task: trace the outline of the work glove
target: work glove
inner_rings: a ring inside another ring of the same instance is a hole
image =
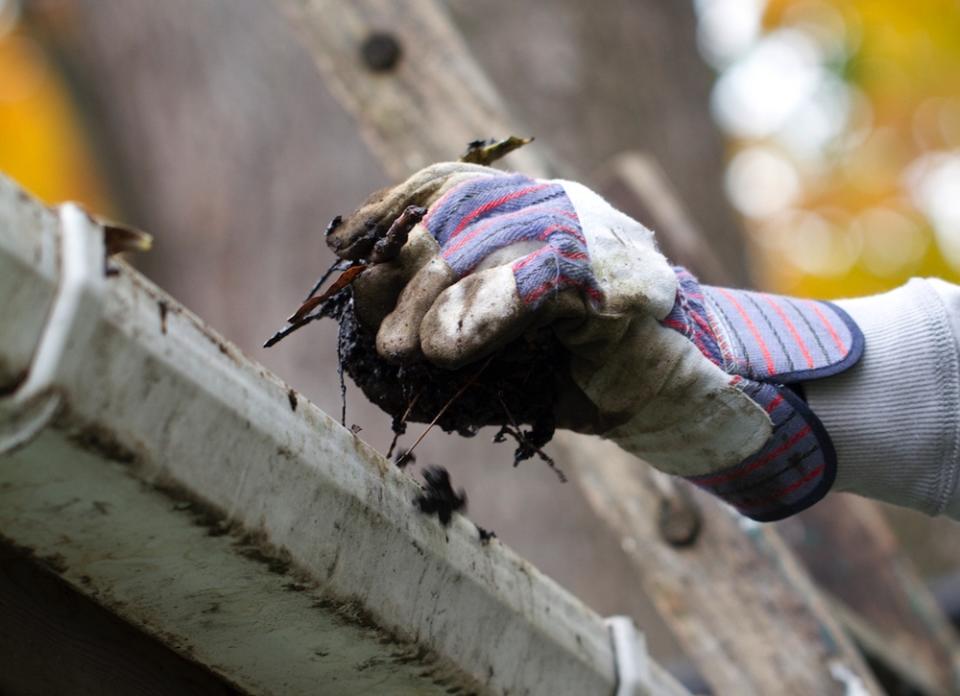
[[[813,504],[829,490],[836,473],[836,457],[828,433],[803,400],[799,383],[838,373],[856,363],[863,350],[863,335],[844,311],[829,303],[700,285],[688,271],[672,267],[656,247],[653,233],[581,184],[559,180],[544,181],[470,164],[442,163],[423,169],[399,186],[374,195],[344,224],[327,236],[330,247],[344,259],[368,258],[375,242],[412,205],[427,209],[395,259],[369,267],[354,283],[355,310],[360,321],[376,330],[377,350],[384,359],[400,363],[424,360],[450,369],[477,361],[527,332],[549,326],[569,355],[556,409],[558,426],[607,438],[665,472],[681,476],[727,501],[747,516],[762,522],[780,519]]]

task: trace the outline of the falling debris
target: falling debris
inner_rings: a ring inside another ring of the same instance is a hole
[[[553,430],[548,433],[538,433],[536,428],[524,431],[514,418],[507,405],[502,399],[502,395],[497,394],[509,423],[503,425],[493,438],[493,442],[497,443],[504,442],[508,434],[519,444],[514,455],[514,467],[518,466],[520,462],[530,458],[535,454],[553,470],[561,482],[567,482],[566,475],[558,467],[552,457],[546,454],[537,443],[552,438]]]
[[[467,502],[465,491],[461,488],[455,493],[452,487],[449,474],[443,467],[435,466],[427,466],[422,473],[426,483],[425,491],[414,499],[414,503],[423,514],[430,515],[436,514],[442,526],[449,526],[453,512],[465,510]]]

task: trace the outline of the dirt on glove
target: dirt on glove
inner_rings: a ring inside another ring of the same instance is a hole
[[[542,454],[540,450],[553,436],[555,429],[554,408],[557,396],[556,373],[565,367],[566,356],[555,337],[548,331],[520,338],[497,352],[485,363],[468,365],[456,370],[447,370],[425,362],[406,365],[396,365],[386,361],[377,353],[374,333],[361,325],[354,315],[351,289],[347,287],[324,302],[323,314],[339,322],[338,353],[341,367],[369,399],[393,418],[392,429],[397,434],[404,434],[408,422],[435,423],[445,431],[472,438],[484,426],[501,426],[496,438],[500,442],[508,435],[517,441],[514,463]]]

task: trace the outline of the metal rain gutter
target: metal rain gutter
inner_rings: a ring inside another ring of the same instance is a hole
[[[47,563],[76,590],[153,637],[250,693],[314,693],[324,685],[339,694],[390,693],[687,694],[651,659],[621,621],[612,626],[499,542],[482,543],[475,525],[459,515],[448,528],[412,510],[417,482],[215,333],[200,320],[121,261],[105,261],[104,230],[74,205],[51,213],[0,176],[0,367],[0,535]]]

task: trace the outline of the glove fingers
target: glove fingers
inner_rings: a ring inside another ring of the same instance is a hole
[[[394,309],[382,321],[377,336],[377,349],[381,356],[391,361],[400,363],[415,360],[420,356],[420,329],[422,321],[433,303],[442,292],[456,281],[456,277],[452,269],[438,256],[434,256],[420,268],[400,293]]]
[[[379,327],[384,319],[396,307],[399,296],[404,287],[431,259],[439,254],[439,246],[426,228],[419,224],[412,229],[407,242],[402,248],[398,257],[393,261],[377,264],[365,271],[353,283],[355,310],[360,321],[366,326],[373,328]]]
[[[535,311],[520,301],[511,267],[506,265],[469,275],[442,292],[423,319],[420,329],[423,353],[428,360],[443,367],[456,368],[484,357],[520,335],[535,319]]]
[[[337,227],[328,233],[327,242],[332,251],[342,258],[352,260],[364,258],[369,254],[376,240],[384,235],[392,222],[410,205],[429,206],[454,185],[467,178],[494,174],[498,171],[478,165],[456,162],[447,162],[433,165],[419,171],[398,186],[381,190],[373,194],[352,214]]]
[[[534,243],[532,252],[529,242],[519,242],[502,248],[489,256],[478,266],[479,270],[465,277],[442,293],[425,316],[420,327],[421,345],[424,354],[431,362],[453,368],[474,362],[507,344],[529,329],[559,321],[576,324],[587,314],[587,305],[581,294],[581,284],[565,272],[565,261],[558,260],[556,249],[541,242]],[[486,267],[494,259],[502,261],[500,266]]]

